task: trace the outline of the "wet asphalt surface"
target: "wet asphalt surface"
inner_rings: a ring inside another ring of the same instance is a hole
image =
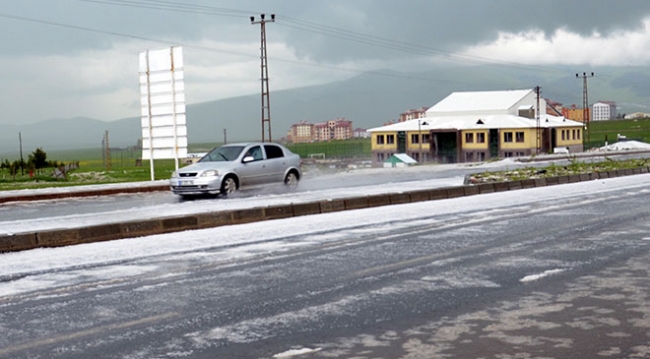
[[[273,226],[286,226],[288,236],[270,241],[153,258],[86,268],[70,268],[51,275],[77,277],[66,286],[53,287],[0,299],[0,358],[445,358],[650,358],[650,183],[638,187],[579,196],[569,196],[563,201],[530,201],[523,204],[480,210],[451,210],[447,214],[427,215],[411,222],[364,225],[332,231],[313,230],[312,235],[289,235],[300,218],[274,222]],[[253,233],[270,224],[258,223],[240,227]],[[237,259],[228,259],[228,250],[247,254]],[[346,213],[322,215],[326,222]],[[398,211],[398,205],[372,211]],[[499,193],[486,195],[498,203]],[[454,202],[432,201],[431,206]],[[517,195],[526,196],[529,190],[520,190]],[[472,201],[468,198],[448,201]]]

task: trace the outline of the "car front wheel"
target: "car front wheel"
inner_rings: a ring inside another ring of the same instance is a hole
[[[291,172],[286,175],[284,182],[287,187],[291,189],[295,189],[298,185],[299,180],[297,176],[294,172]]]
[[[236,181],[233,177],[229,176],[224,179],[221,185],[221,194],[226,195],[230,194],[236,191],[237,189],[237,183]]]

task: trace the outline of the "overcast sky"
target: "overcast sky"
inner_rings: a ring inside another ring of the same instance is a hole
[[[272,91],[345,79],[369,70],[425,70],[433,63],[441,62],[456,65],[471,65],[479,63],[517,63],[548,67],[559,66],[648,65],[650,61],[650,0],[548,0],[540,1],[518,0],[339,0],[317,1],[291,0],[232,1],[204,0],[1,0],[0,19],[3,30],[0,34],[1,112],[0,123],[20,124],[54,118],[89,117],[107,121],[139,116],[138,58],[139,52],[183,45],[187,103],[195,103],[260,92],[260,25],[252,25],[248,16],[276,13],[276,23],[267,23],[269,82]]]

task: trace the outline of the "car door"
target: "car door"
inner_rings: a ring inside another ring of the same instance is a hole
[[[242,157],[238,172],[240,179],[240,186],[246,186],[255,185],[268,182],[268,171],[266,162],[264,159],[262,148],[260,145],[255,145],[247,149],[243,157]],[[243,160],[251,156],[254,160],[247,162]]]
[[[284,152],[281,147],[273,144],[265,144],[264,147],[266,155],[266,159],[268,172],[269,176],[268,181],[271,182],[280,182],[284,181],[284,174],[287,167],[287,162],[284,156]]]

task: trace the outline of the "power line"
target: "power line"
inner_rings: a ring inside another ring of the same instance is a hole
[[[231,9],[201,5],[186,4],[168,1],[146,0],[135,1],[131,0],[77,0],[81,2],[128,7],[149,9],[170,11],[202,14],[206,14],[237,17],[242,17],[249,12],[242,10]]]
[[[113,36],[133,39],[168,45],[170,41],[135,35],[97,29],[88,27],[58,23],[53,21],[30,18],[26,17],[0,13],[0,17],[16,20],[42,24],[52,26]],[[424,82],[430,82],[434,83],[445,82],[451,82],[452,80],[431,79],[380,71],[370,71],[313,63],[272,57],[273,61],[297,65],[327,69],[342,72],[361,74],[367,74],[379,76],[407,79]],[[251,58],[256,58],[257,56],[249,53],[239,52],[209,47],[185,44],[177,44],[187,48],[192,48],[205,51],[215,52]]]
[[[165,43],[169,43],[169,41],[162,40],[141,36],[127,34],[104,30],[100,30],[87,27],[59,23],[51,21],[31,18],[26,17],[0,13],[0,17],[5,18],[24,21],[65,28],[108,35],[123,37],[153,42]]]

